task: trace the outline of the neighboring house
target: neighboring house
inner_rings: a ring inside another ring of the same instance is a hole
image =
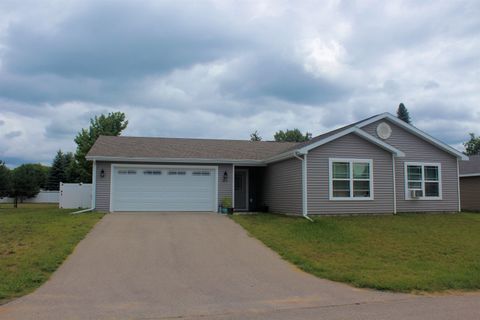
[[[120,137],[101,136],[87,155],[87,159],[93,161],[93,208],[103,211],[215,211],[224,197],[231,197],[236,211],[258,211],[268,209],[272,212],[300,215],[415,212],[442,211],[456,212],[460,210],[458,171],[458,159],[469,159],[458,151],[388,113],[384,113],[329,132],[302,143],[290,143],[258,141],[163,138]]]
[[[461,200],[461,204],[462,210],[480,211],[480,155],[469,156],[469,161],[464,161],[460,162],[460,180]]]

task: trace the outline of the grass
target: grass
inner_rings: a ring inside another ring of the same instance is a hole
[[[355,286],[400,292],[435,292],[451,290],[480,290],[480,214],[462,213],[460,214],[403,214],[392,216],[320,217],[314,219],[314,224],[302,218],[268,214],[250,215],[236,215],[231,218],[241,225],[252,235],[280,254],[285,259],[293,263],[303,270],[319,277],[348,283]]]
[[[89,231],[102,216],[102,214],[94,213],[75,215],[67,214],[75,210],[58,209],[58,204],[19,204],[19,208],[14,209],[11,204],[1,204],[0,209],[0,303],[28,293],[32,291],[46,281],[72,251],[77,244]]]

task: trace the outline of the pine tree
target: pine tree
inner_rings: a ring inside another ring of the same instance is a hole
[[[10,169],[6,166],[4,162],[0,160],[0,198],[8,196],[11,190],[11,173]]]
[[[56,155],[53,161],[50,171],[47,183],[47,190],[59,190],[59,186],[60,182],[66,182],[66,167],[65,156],[61,150],[59,150]]]
[[[411,119],[409,113],[407,109],[402,102],[400,104],[397,110],[397,117],[405,122],[409,124],[411,124]]]

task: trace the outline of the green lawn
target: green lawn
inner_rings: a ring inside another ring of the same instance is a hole
[[[92,213],[77,215],[69,215],[73,210],[58,209],[58,204],[19,204],[19,208],[13,209],[11,204],[1,204],[0,209],[0,302],[29,293],[46,281],[72,251],[77,244],[89,231],[103,215],[98,213]]]
[[[403,214],[392,216],[319,217],[312,223],[303,218],[269,214],[251,215],[236,215],[231,218],[241,225],[252,235],[280,254],[285,259],[293,263],[305,271],[320,277],[348,283],[355,286],[403,292],[417,292],[422,291],[433,292],[449,290],[480,290],[480,214],[462,213],[460,214]]]

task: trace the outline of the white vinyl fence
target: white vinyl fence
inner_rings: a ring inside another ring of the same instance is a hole
[[[92,203],[92,184],[74,183],[61,183],[60,185],[59,208],[90,208]]]
[[[22,203],[59,203],[59,191],[50,191],[42,190],[35,196],[36,197],[23,199]],[[15,199],[7,197],[3,197],[5,198],[0,198],[0,203],[13,203]]]

